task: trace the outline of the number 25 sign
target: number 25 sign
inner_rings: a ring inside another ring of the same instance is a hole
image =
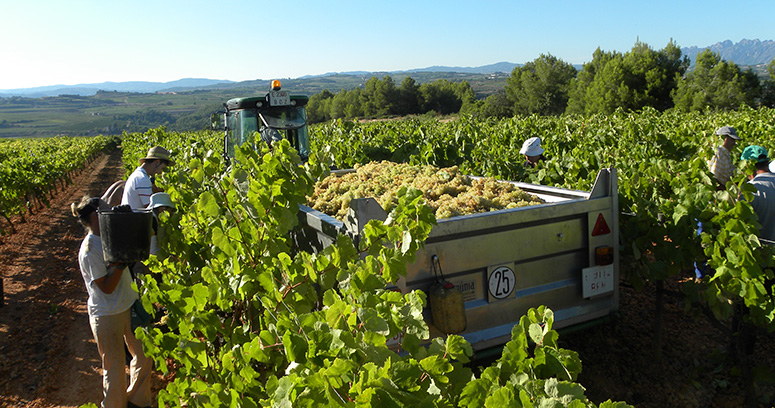
[[[491,271],[489,277],[488,284],[490,295],[498,299],[502,299],[507,297],[513,293],[516,281],[515,275],[512,269],[507,266],[500,266]]]

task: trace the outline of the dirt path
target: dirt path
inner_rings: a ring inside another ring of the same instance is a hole
[[[85,232],[70,213],[70,203],[77,201],[84,195],[101,195],[111,183],[123,177],[120,149],[110,154],[97,157],[74,179],[72,184],[54,194],[50,207],[26,218],[28,222],[15,225],[18,233],[0,238],[0,275],[3,279],[5,300],[0,310],[0,405],[32,407],[75,407],[88,402],[98,402],[101,398],[101,373],[97,349],[91,334],[86,309],[87,296],[77,263],[77,251]]]

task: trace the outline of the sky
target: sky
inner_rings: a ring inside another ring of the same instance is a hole
[[[530,0],[433,1],[413,0],[374,1],[362,0],[295,1],[105,0],[0,0],[0,90],[45,86],[134,81],[165,82],[186,78],[203,78],[233,81],[292,78],[336,72],[356,71],[383,72],[436,66],[475,67],[502,62],[527,63],[547,53],[575,65],[590,61],[594,50],[628,52],[638,40],[659,51],[672,40],[680,47],[704,47],[726,40],[737,42],[743,39],[775,40],[775,4],[772,0],[730,1],[639,0],[555,1]]]

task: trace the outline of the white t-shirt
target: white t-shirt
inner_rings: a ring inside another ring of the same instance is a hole
[[[121,204],[124,205],[128,204],[134,210],[139,210],[144,209],[150,204],[150,197],[153,193],[152,188],[152,183],[147,173],[142,167],[138,167],[128,178],[125,184]]]
[[[78,258],[82,276],[89,296],[88,303],[88,315],[93,316],[107,316],[121,313],[129,309],[138,296],[137,292],[131,286],[132,282],[128,268],[123,269],[120,281],[114,291],[109,294],[103,292],[94,281],[107,275],[107,266],[104,260],[101,238],[89,232],[81,244]]]

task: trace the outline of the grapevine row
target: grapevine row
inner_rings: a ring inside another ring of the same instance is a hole
[[[0,139],[0,214],[12,231],[11,216],[16,215],[24,216],[25,212],[32,212],[35,205],[48,205],[48,195],[62,185],[70,183],[72,174],[83,167],[96,153],[105,150],[113,139],[101,136],[88,138],[63,137],[40,139]],[[0,224],[0,235],[5,231]]]

